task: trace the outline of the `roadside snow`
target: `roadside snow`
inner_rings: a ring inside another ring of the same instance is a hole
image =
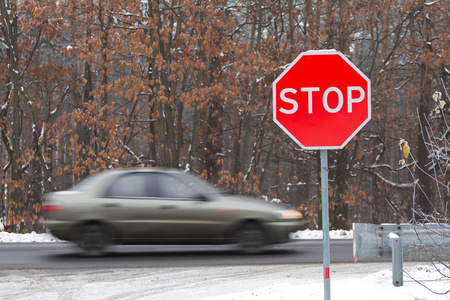
[[[266,300],[299,299],[316,300],[323,299],[322,265],[318,264],[302,264],[297,265],[235,266],[215,266],[188,268],[184,267],[154,268],[107,268],[97,269],[93,268],[65,270],[55,269],[0,270],[0,295],[2,299],[14,300],[31,299],[36,300],[59,299],[76,299],[91,300],[104,299],[193,300],[244,300],[251,299]],[[450,298],[437,295],[405,276],[403,287],[393,287],[390,262],[381,263],[357,263],[331,264],[331,299],[336,300],[441,300]],[[438,292],[443,292],[450,289],[450,282],[444,279],[430,266],[407,262],[404,269],[415,278],[422,280],[426,286]]]
[[[307,229],[305,230],[297,231],[296,233],[292,233],[290,237],[292,238],[290,239],[322,239],[323,232],[320,230],[311,230]],[[353,230],[332,230],[328,233],[330,234],[330,239],[352,239],[353,237]]]
[[[58,242],[62,241],[60,240],[49,233],[37,234],[39,233],[34,232],[30,233],[20,234],[4,232],[0,232],[0,243],[32,243],[36,242],[37,243],[54,242]]]

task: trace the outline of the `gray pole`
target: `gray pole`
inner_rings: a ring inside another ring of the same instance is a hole
[[[322,217],[323,239],[323,256],[324,278],[324,300],[330,300],[331,295],[330,290],[330,249],[329,226],[329,220],[328,181],[328,167],[327,150],[320,150],[321,162],[321,177],[322,199]]]
[[[391,233],[389,236],[391,242],[392,252],[392,265],[393,263],[392,272],[392,276],[393,284],[396,288],[397,287],[403,286],[403,252],[402,241],[400,237],[398,235]]]

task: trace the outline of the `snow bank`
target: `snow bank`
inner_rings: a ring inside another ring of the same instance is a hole
[[[309,229],[305,230],[298,231],[295,233],[293,233],[289,236],[293,239],[322,239],[323,233],[321,230],[310,230]],[[330,239],[352,239],[353,237],[353,230],[333,230],[329,232],[330,236]]]
[[[53,242],[59,242],[61,241],[49,233],[37,234],[39,233],[34,232],[30,233],[20,234],[4,232],[0,232],[0,243],[22,243],[20,242],[27,243],[34,242],[38,243]]]

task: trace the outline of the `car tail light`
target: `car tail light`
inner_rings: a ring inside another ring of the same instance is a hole
[[[64,208],[63,206],[59,205],[44,205],[43,207],[43,211],[52,211],[63,210]]]

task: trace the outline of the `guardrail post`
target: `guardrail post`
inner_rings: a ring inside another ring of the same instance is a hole
[[[400,238],[397,234],[391,232],[388,236],[391,242],[392,252],[392,265],[393,263],[392,275],[393,285],[397,287],[403,286],[403,251],[402,242]]]

